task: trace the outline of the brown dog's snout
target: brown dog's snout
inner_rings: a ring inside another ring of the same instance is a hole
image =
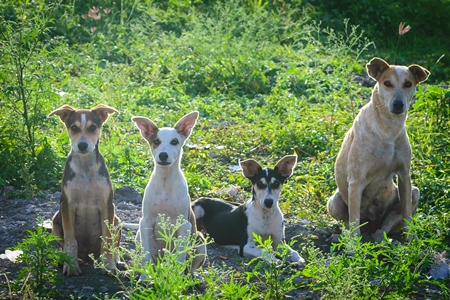
[[[273,205],[273,199],[268,198],[264,200],[264,204],[267,208],[271,208]]]
[[[83,152],[84,150],[85,152],[88,147],[88,143],[84,142],[80,142],[79,144],[78,142],[78,149]]]

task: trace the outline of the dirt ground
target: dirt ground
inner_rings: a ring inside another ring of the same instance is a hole
[[[16,199],[2,195],[0,206],[0,254],[4,253],[6,249],[10,249],[15,246],[27,236],[27,231],[37,227],[37,217],[40,216],[49,222],[54,213],[58,210],[60,193],[43,192],[31,199]],[[95,268],[89,264],[81,264],[82,275],[73,277],[62,277],[61,283],[56,286],[57,291],[65,298],[71,295],[76,298],[91,299],[101,294],[110,296],[115,295],[120,298],[120,291],[124,289],[114,277],[103,274],[101,270]],[[329,229],[314,229],[309,221],[298,221],[294,222],[288,219],[286,223],[286,237],[288,241],[294,236],[299,235],[303,236],[314,235],[314,243],[325,251],[329,251],[330,237],[335,233]],[[238,270],[242,270],[242,258],[238,256],[236,251],[232,249],[221,247],[213,243],[208,246],[208,258],[206,264],[208,266],[225,264],[227,266]],[[137,223],[141,213],[141,207],[137,200],[128,201],[127,195],[131,195],[129,191],[125,191],[122,196],[116,191],[115,205],[117,214],[123,222]],[[0,299],[9,299],[7,281],[11,282],[16,278],[19,270],[24,266],[20,263],[13,263],[7,259],[0,259],[0,274],[4,274],[0,284]],[[296,299],[317,299],[306,289],[302,288],[290,293]],[[122,241],[122,245],[129,248],[134,246],[126,241]],[[56,272],[62,272],[61,266]],[[122,236],[127,235],[124,230]]]
[[[43,192],[31,199],[18,199],[0,194],[0,254],[15,246],[27,236],[27,231],[36,228],[38,215],[42,217],[49,223],[54,213],[59,209],[59,203],[60,193]],[[89,264],[81,264],[82,275],[73,277],[60,276],[62,280],[55,288],[60,296],[54,299],[103,299],[107,296],[114,296],[120,299],[125,297],[121,296],[122,286],[114,277],[103,274],[101,270],[95,268]],[[286,228],[286,237],[288,241],[294,237],[297,243],[292,247],[300,252],[304,241],[313,242],[315,246],[325,253],[329,253],[331,243],[337,241],[338,233],[338,227],[331,225],[326,228],[318,228],[307,220],[300,220],[285,218]],[[140,196],[128,187],[122,190],[116,190],[116,196],[114,201],[116,208],[116,213],[123,222],[137,223],[141,214]],[[243,261],[250,259],[238,257],[236,250],[218,246],[213,243],[207,246],[208,256],[205,266],[225,266],[242,271]],[[13,263],[7,259],[0,259],[0,299],[19,299],[15,297],[10,297],[8,293],[8,283],[13,282],[24,265],[20,263]],[[320,299],[320,295],[311,291],[306,284],[309,279],[300,277],[293,281],[300,287],[288,293],[288,299]],[[425,276],[434,276],[433,272],[439,276],[445,276],[450,277],[450,262],[445,256],[445,251],[440,259],[441,263],[433,270],[433,267]],[[133,249],[134,245],[132,238],[134,232],[127,233],[123,230],[122,237],[129,236],[121,242],[121,246]],[[431,297],[427,286],[419,288],[424,292],[410,299],[440,299]],[[62,272],[61,266],[55,272]],[[443,295],[437,290],[435,295]]]

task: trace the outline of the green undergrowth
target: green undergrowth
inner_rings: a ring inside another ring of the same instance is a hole
[[[369,100],[371,88],[359,84],[353,77],[366,75],[365,64],[376,55],[393,63],[393,57],[406,64],[418,63],[432,71],[429,81],[419,87],[407,121],[407,128],[413,150],[412,181],[421,191],[418,213],[420,219],[432,220],[442,228],[449,228],[449,138],[450,94],[446,61],[438,48],[428,56],[418,57],[404,45],[424,45],[408,42],[423,31],[413,26],[410,32],[399,37],[396,29],[400,21],[393,10],[386,10],[386,19],[374,20],[377,24],[355,26],[355,14],[346,14],[337,19],[326,13],[320,1],[180,1],[101,1],[89,4],[82,1],[62,1],[56,4],[41,0],[23,3],[13,0],[0,3],[0,62],[3,67],[0,78],[0,188],[13,185],[17,196],[25,197],[42,190],[59,191],[63,168],[70,144],[64,125],[56,118],[47,118],[48,113],[64,104],[87,109],[103,102],[121,111],[110,117],[103,127],[100,149],[106,160],[114,187],[129,185],[142,193],[153,168],[149,147],[130,120],[133,115],[147,116],[159,126],[172,126],[181,116],[194,109],[201,113],[184,150],[182,168],[188,182],[192,200],[200,196],[223,196],[219,191],[232,185],[239,187],[235,200],[242,201],[250,197],[250,183],[238,170],[239,159],[256,158],[263,166],[273,166],[284,155],[297,153],[298,162],[293,175],[284,185],[281,203],[282,211],[294,219],[308,219],[326,227],[330,218],[326,211],[326,200],[335,191],[334,162],[345,134],[359,110]],[[387,31],[390,43],[380,44],[380,36],[373,32],[373,26],[386,26],[395,30]],[[439,250],[447,250],[450,240],[444,234]],[[424,228],[432,228],[432,222],[423,221]],[[426,230],[420,238],[428,238]]]

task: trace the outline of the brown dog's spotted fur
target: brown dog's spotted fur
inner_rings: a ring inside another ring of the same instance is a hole
[[[60,210],[54,215],[52,233],[64,240],[60,242],[62,250],[73,257],[73,266],[72,270],[67,263],[63,268],[63,274],[70,276],[82,274],[78,262],[78,258],[88,261],[91,253],[97,258],[104,252],[107,263],[107,269],[116,272],[116,260],[110,252],[104,249],[102,237],[109,243],[109,248],[118,247],[120,239],[120,233],[115,241],[111,241],[111,234],[106,225],[105,221],[112,225],[116,225],[120,222],[115,213],[113,202],[113,190],[109,174],[105,161],[98,148],[102,125],[106,122],[110,114],[118,113],[117,109],[101,104],[91,109],[75,109],[67,104],[51,112],[48,117],[57,115],[67,128],[71,144],[71,150],[67,158],[62,183]]]

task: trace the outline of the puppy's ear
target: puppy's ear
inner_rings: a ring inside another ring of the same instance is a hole
[[[378,80],[378,79],[383,72],[391,66],[387,63],[387,62],[380,58],[376,58],[371,59],[370,61],[366,66],[367,72],[369,76],[376,80]]]
[[[105,123],[108,118],[110,114],[117,113],[119,114],[119,111],[116,109],[104,104],[100,104],[91,109],[91,111],[101,120],[101,124]]]
[[[416,84],[426,81],[430,74],[430,71],[418,65],[414,64],[409,66],[408,67],[408,68],[414,76],[417,82],[416,83]]]
[[[131,119],[135,124],[136,126],[140,131],[141,135],[147,140],[151,136],[157,133],[159,129],[158,128],[155,123],[152,122],[152,121],[145,117],[136,116]]]
[[[69,105],[64,105],[59,108],[51,112],[48,116],[49,117],[57,115],[63,123],[66,124],[66,122],[72,115],[72,114],[77,110]]]
[[[246,159],[248,160],[240,161],[239,163],[242,169],[242,172],[245,177],[250,179],[260,172],[262,171],[262,169],[260,165],[255,160],[251,159]]]
[[[193,127],[195,126],[199,113],[198,111],[192,111],[184,116],[178,121],[174,127],[180,135],[184,136],[187,139],[190,135]]]
[[[297,162],[297,156],[295,155],[288,155],[284,157],[276,164],[274,170],[284,178],[286,179],[290,177]]]

